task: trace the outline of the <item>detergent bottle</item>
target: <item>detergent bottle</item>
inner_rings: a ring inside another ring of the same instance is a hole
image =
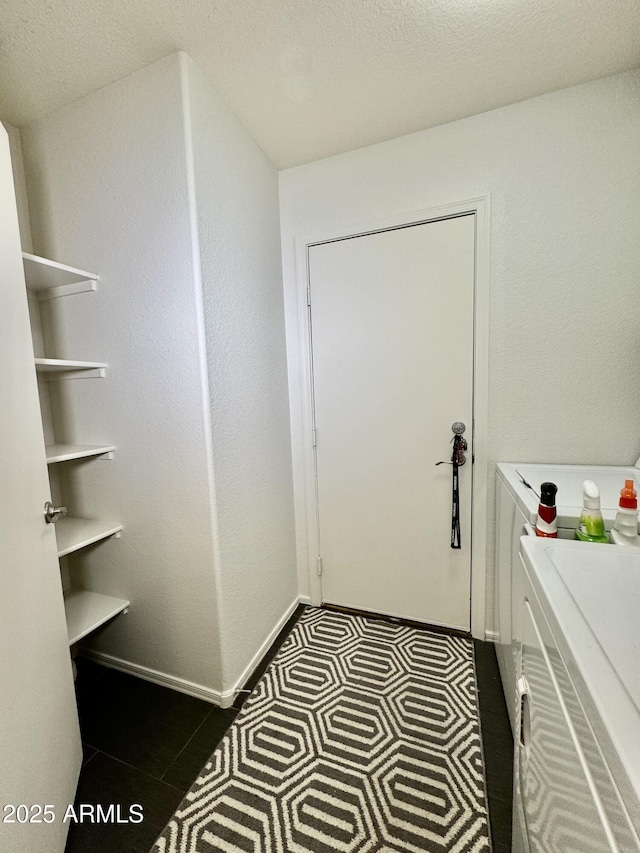
[[[581,541],[601,543],[607,543],[608,539],[600,507],[600,493],[597,485],[592,480],[584,480],[583,485],[583,507],[578,527],[575,532],[576,538]]]
[[[624,545],[640,546],[640,538],[638,534],[638,519],[637,496],[633,479],[626,479],[624,488],[620,491],[619,508],[611,534],[613,543]]]

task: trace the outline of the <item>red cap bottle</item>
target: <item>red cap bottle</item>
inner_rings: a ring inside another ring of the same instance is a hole
[[[557,516],[555,500],[557,491],[557,487],[554,483],[548,482],[541,483],[541,494],[535,531],[537,536],[548,538],[558,538],[556,515]]]

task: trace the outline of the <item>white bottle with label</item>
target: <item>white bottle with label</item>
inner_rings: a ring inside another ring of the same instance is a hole
[[[626,479],[625,485],[620,494],[619,507],[611,534],[611,539],[614,544],[635,546],[640,548],[640,537],[638,533],[638,522],[637,493],[632,479]]]

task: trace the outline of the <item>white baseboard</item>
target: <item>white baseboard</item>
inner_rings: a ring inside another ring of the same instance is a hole
[[[498,635],[496,631],[487,629],[485,629],[485,639],[486,641],[495,643],[497,639]]]
[[[81,655],[110,668],[127,673],[146,680],[204,700],[216,705],[221,705],[221,693],[213,689],[154,669],[130,662],[108,654],[87,649],[81,649]]]
[[[201,699],[224,708],[231,707],[238,692],[240,692],[255,670],[275,639],[299,604],[309,604],[308,596],[301,596],[296,598],[288,608],[253,657],[233,687],[223,692],[147,667],[127,661],[112,655],[87,649],[81,649],[81,655],[110,668],[130,674],[143,679]]]
[[[231,706],[236,696],[242,689],[260,663],[263,658],[286,623],[300,604],[307,604],[306,597],[297,596],[279,620],[237,680],[234,686],[221,693],[221,707],[226,708]]]
[[[300,595],[298,598],[298,603],[301,604],[308,606],[311,606],[311,601],[310,596],[306,595]]]

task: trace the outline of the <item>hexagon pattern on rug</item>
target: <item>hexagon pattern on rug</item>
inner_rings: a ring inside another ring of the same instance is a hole
[[[154,846],[153,853],[334,853],[486,853],[490,850],[472,644],[470,640],[389,622],[316,608],[307,608]]]

